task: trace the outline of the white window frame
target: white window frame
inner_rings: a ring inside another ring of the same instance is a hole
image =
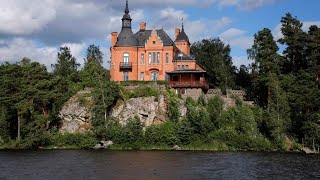
[[[123,62],[124,64],[128,64],[129,62],[129,56],[130,58],[129,53],[124,53],[123,56]]]

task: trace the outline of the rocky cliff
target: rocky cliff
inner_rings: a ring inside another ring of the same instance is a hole
[[[87,90],[80,91],[66,102],[63,107],[59,114],[59,116],[62,120],[62,125],[60,128],[60,132],[64,133],[65,132],[73,133],[86,131],[92,128],[91,123],[91,118],[92,116],[91,111],[93,103],[93,100],[89,93],[91,93],[89,89],[85,89]]]
[[[114,117],[118,118],[121,124],[126,124],[127,120],[136,116],[138,116],[143,124],[145,125],[143,126],[149,126],[153,124],[159,124],[163,122],[167,119],[167,104],[164,95],[160,95],[159,98],[155,97],[144,97],[132,98],[126,101],[119,100],[116,106],[112,109],[111,116]]]
[[[132,98],[128,100],[124,101],[119,99],[116,105],[111,109],[110,116],[117,118],[121,124],[125,125],[127,123],[128,119],[137,116],[139,117],[144,126],[149,126],[155,124],[160,124],[168,119],[168,101],[164,94],[157,97],[144,97]],[[91,112],[93,104],[93,100],[90,94],[90,90],[83,90],[85,91],[80,91],[66,102],[60,112],[60,117],[62,120],[62,125],[59,132],[67,132],[71,133],[87,131],[87,130],[92,129],[91,120],[92,114]],[[225,109],[235,106],[235,100],[231,98],[223,98],[225,105]],[[179,108],[180,114],[183,118],[185,116],[187,111],[184,100],[180,100],[180,106]]]
[[[128,119],[137,116],[139,117],[144,126],[149,126],[153,124],[160,124],[168,119],[168,110],[167,99],[163,94],[158,97],[144,97],[132,98],[126,101],[121,100],[119,99],[116,105],[111,109],[110,116],[117,118],[121,124],[125,125],[127,123]],[[79,92],[68,100],[64,105],[59,115],[62,120],[62,125],[59,132],[67,132],[71,133],[80,132],[86,131],[92,128],[91,121],[92,114],[91,113],[93,102],[92,97],[90,97],[90,90],[79,91]],[[184,117],[186,113],[186,109],[183,100],[181,100],[180,105],[180,114]]]

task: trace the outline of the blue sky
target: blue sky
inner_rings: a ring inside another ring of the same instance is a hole
[[[56,57],[60,46],[66,45],[70,47],[73,54],[77,59],[79,63],[83,63],[83,59],[87,47],[91,44],[99,45],[104,54],[105,67],[108,67],[110,40],[110,32],[121,30],[121,18],[124,10],[125,0],[31,0],[0,0],[0,63],[5,61],[14,62],[20,61],[24,57],[28,57],[49,67],[56,62]],[[130,13],[133,20],[133,30],[137,32],[139,23],[143,21],[147,23],[147,28],[150,29],[154,26],[158,28],[164,28],[173,39],[175,27],[181,27],[181,19],[185,18],[185,30],[192,43],[205,38],[218,37],[231,46],[233,61],[236,66],[252,63],[247,58],[246,49],[250,48],[253,42],[253,35],[265,27],[269,28],[277,39],[281,37],[280,26],[281,17],[290,12],[305,24],[304,29],[307,30],[310,25],[315,24],[320,26],[320,15],[318,11],[320,1],[316,0],[301,1],[297,0],[164,0],[160,1],[150,0],[129,0]]]

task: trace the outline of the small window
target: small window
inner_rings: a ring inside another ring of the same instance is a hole
[[[159,65],[160,61],[160,54],[161,53],[157,52],[157,62]]]
[[[185,68],[188,70],[189,68],[187,64]]]
[[[153,44],[156,44],[156,41],[153,41]]]
[[[152,62],[152,55],[150,51],[149,53],[149,64],[153,63]]]
[[[167,72],[165,75],[165,80],[168,81],[169,79],[169,74]]]
[[[144,54],[141,54],[141,64],[144,64]]]
[[[178,65],[178,69],[179,71],[181,67],[179,66],[181,65]]]
[[[169,55],[170,54],[166,53],[166,64],[170,63],[169,62]]]
[[[184,65],[182,65],[182,70],[184,70]]]
[[[156,62],[156,52],[153,52],[152,63],[153,64],[157,63]]]
[[[140,75],[140,80],[143,81],[144,81],[144,72],[141,72]]]

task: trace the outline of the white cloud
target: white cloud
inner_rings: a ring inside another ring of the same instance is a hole
[[[220,7],[229,6],[234,6],[238,5],[239,1],[240,0],[220,0],[218,3]]]
[[[258,8],[266,5],[271,4],[277,2],[274,0],[218,0],[217,2],[219,7],[235,6],[236,7],[241,10],[250,10]]]
[[[182,18],[184,19],[184,24],[185,30],[191,42],[195,42],[204,38],[209,38],[215,36],[215,33],[231,24],[232,20],[227,17],[223,17],[219,19],[215,20],[209,19],[204,18],[195,20],[189,20],[189,15],[183,11],[172,8],[166,8],[161,10],[157,13],[155,18],[153,18],[151,23],[146,23],[152,25],[148,25],[150,30],[154,24],[158,24],[162,26],[155,28],[163,28],[174,41],[175,37],[175,28],[181,28]]]
[[[216,20],[204,19],[197,20],[188,22],[186,24],[187,30],[186,28],[186,33],[188,34],[190,41],[194,42],[202,39],[207,38],[216,37],[218,32],[227,27],[232,23],[232,20],[230,18],[226,17],[222,17],[222,18]]]
[[[1,23],[0,30],[0,34],[18,34],[27,35],[41,30],[46,25],[56,17],[56,12],[54,8],[54,4],[49,0],[31,0],[33,1],[25,0],[16,1],[10,0],[0,0],[0,25]]]
[[[246,66],[252,63],[252,61],[248,60],[247,56],[234,56],[232,57],[233,61],[233,65],[234,65],[239,68],[241,64],[242,65],[246,65]]]
[[[177,10],[173,8],[167,8],[160,10],[159,17],[159,21],[163,22],[167,22],[176,23],[176,21],[180,21],[180,23],[182,18],[187,19],[188,17],[188,15],[184,13],[185,12],[181,10]],[[169,24],[172,25],[177,25],[175,24]]]
[[[73,43],[65,43],[61,45],[61,47],[66,46],[70,48],[71,54],[78,60],[76,61],[82,65],[84,64],[84,59],[83,52],[88,46],[84,43],[79,44]]]
[[[217,1],[215,0],[160,0],[162,1],[154,0],[129,0],[129,6],[132,7],[140,7],[142,6],[147,7],[145,6],[152,7],[160,7],[177,6],[181,7],[182,6],[188,6],[205,7],[209,6],[215,3]],[[121,9],[122,9],[125,1],[123,0],[122,0],[120,4],[119,1],[113,1],[111,4],[115,7]]]
[[[230,39],[244,35],[247,32],[236,28],[231,28],[227,30],[219,35],[221,39],[223,39],[230,40]]]
[[[241,49],[245,50],[251,47],[252,47],[253,41],[253,37],[251,36],[242,36],[244,37],[240,37],[230,40],[232,41],[229,41],[231,47],[237,47]]]
[[[276,42],[278,40],[284,37],[283,36],[283,35],[281,31],[281,26],[282,26],[280,22],[273,30],[272,33]]]
[[[49,70],[51,69],[51,64],[55,64],[57,61],[57,54],[60,48],[48,46],[46,47],[37,47],[37,43],[31,40],[20,38],[16,38],[7,41],[5,40],[0,40],[0,44],[4,44],[0,49],[0,63],[7,62],[13,63],[21,61],[25,57],[29,58],[33,61],[36,61],[42,64],[46,65]],[[66,46],[70,47],[70,50],[73,56],[76,57],[78,63],[83,64],[83,56],[81,52],[86,48],[86,44],[77,44],[68,43],[60,45],[61,47]]]
[[[20,38],[14,38],[14,39],[7,41],[3,40],[2,42],[7,46],[0,48],[0,61],[1,63],[6,61],[11,63],[18,62],[22,60],[22,58],[27,57],[42,64],[44,64],[48,67],[49,67],[56,61],[56,57],[58,50],[56,47],[37,47],[35,43],[31,40],[28,40]]]
[[[221,40],[227,43],[233,48],[247,49],[251,47],[253,42],[253,38],[252,36],[248,36],[246,31],[235,28],[230,28],[219,35],[219,36]]]
[[[275,0],[244,0],[241,2],[237,4],[239,5],[237,5],[240,9],[247,10],[255,9],[261,7],[265,5],[271,4],[275,2]]]
[[[320,21],[305,21],[307,22],[303,22],[303,26],[302,29],[307,32],[309,31],[309,27],[313,25],[315,25],[319,27],[320,27]]]

